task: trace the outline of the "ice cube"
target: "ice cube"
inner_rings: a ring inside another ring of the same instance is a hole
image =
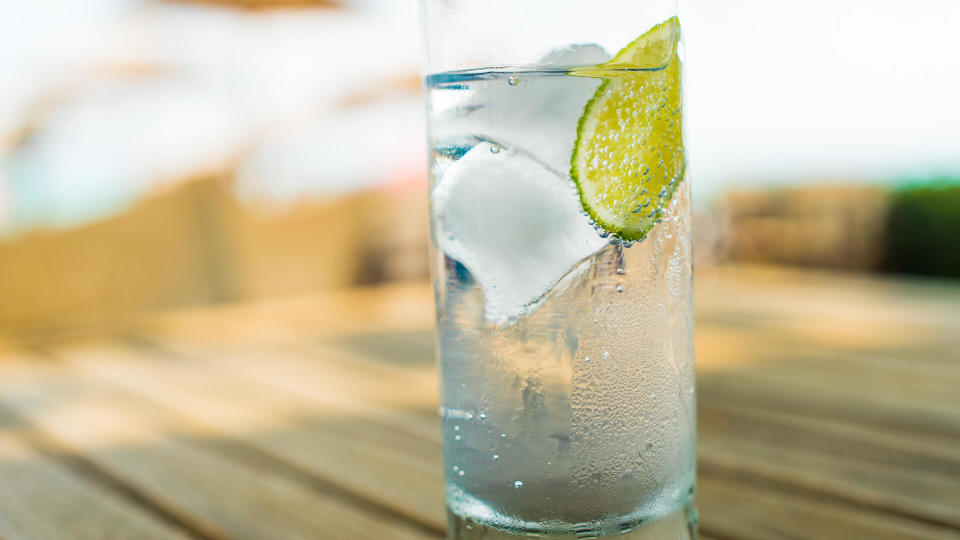
[[[539,64],[545,67],[552,68],[565,68],[589,66],[597,65],[605,62],[610,59],[610,55],[601,47],[595,44],[574,44],[561,48],[555,49],[546,55],[540,60]]]
[[[606,243],[582,212],[576,192],[570,180],[559,176],[528,156],[490,142],[481,142],[450,166],[432,193],[438,247],[448,256],[464,265],[481,285],[485,299],[485,316],[492,323],[504,325],[514,320],[546,293],[580,261],[602,248]]]
[[[448,95],[444,92],[433,92],[431,106],[438,119],[447,111],[451,114],[442,122],[434,122],[432,127],[434,139],[441,140],[465,133],[473,134],[479,139],[496,141],[506,146],[526,151],[559,173],[566,173],[570,167],[570,159],[576,139],[579,120],[586,106],[601,83],[600,79],[567,75],[564,70],[575,66],[594,65],[606,61],[610,56],[598,45],[573,45],[554,51],[543,57],[533,71],[520,71],[474,84],[476,91],[465,97],[462,91]],[[543,71],[551,71],[551,75],[545,76]]]
[[[499,110],[513,116],[509,121],[495,121],[484,127],[484,132],[493,139],[507,145],[522,148],[558,171],[565,173],[569,169],[570,159],[576,139],[579,120],[586,106],[601,83],[600,79],[568,76],[564,74],[553,77],[524,77],[521,72],[515,86],[507,85],[499,90],[502,95]],[[560,49],[554,50],[540,61],[543,69],[565,69],[576,66],[593,65],[606,61],[610,56],[598,45],[573,45]],[[515,107],[508,106],[512,102],[516,103]]]

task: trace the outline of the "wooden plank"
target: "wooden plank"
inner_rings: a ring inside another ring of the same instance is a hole
[[[875,400],[880,399],[890,402],[907,402],[912,406],[951,412],[960,413],[960,373],[953,373],[945,369],[914,368],[907,359],[876,359],[870,356],[806,351],[786,350],[773,360],[761,365],[756,365],[737,374],[748,375],[753,380],[780,380],[835,393],[846,393],[852,397]]]
[[[374,369],[360,361],[351,369],[341,365],[339,370],[327,370],[339,361],[318,362],[316,357],[280,351],[270,355],[266,352],[220,356],[212,353],[192,356],[187,360],[156,356],[157,352],[138,352],[122,347],[106,345],[58,350],[56,355],[87,375],[145,397],[187,418],[196,429],[219,436],[228,436],[297,467],[302,472],[330,482],[429,529],[440,532],[446,525],[435,391],[421,392],[419,376]],[[394,398],[403,403],[429,403],[433,417],[403,413]],[[384,404],[364,402],[368,394],[382,389],[381,397],[394,396]],[[359,384],[367,388],[364,392],[354,393]],[[435,388],[435,376],[431,376],[428,387]]]
[[[831,425],[757,411],[701,410],[700,462],[703,468],[735,470],[759,479],[773,480],[783,490],[806,493],[814,497],[826,495],[888,514],[898,514],[960,529],[960,462],[955,456],[941,455],[897,443],[893,436],[849,429],[842,425]]]
[[[302,343],[354,333],[368,332],[373,328],[385,331],[430,329],[434,323],[433,295],[429,283],[416,282],[385,285],[251,303],[241,303],[164,313],[139,322],[138,335],[216,346],[242,339],[246,343],[276,343],[281,341]]]
[[[701,529],[705,534],[724,539],[753,540],[811,540],[868,538],[872,540],[886,540],[959,539],[960,532],[937,527],[875,512],[839,505],[832,501],[821,501],[749,484],[739,480],[719,477],[704,473],[698,480],[698,505],[701,517]]]
[[[39,451],[30,434],[32,429],[0,407],[0,511],[0,537],[9,540],[60,540],[67,534],[74,540],[99,540],[128,538],[168,540],[191,538],[181,530],[156,518],[114,492],[77,474],[62,463]]]
[[[828,420],[838,420],[896,433],[903,437],[938,446],[957,447],[960,443],[960,417],[953,407],[912,402],[908,397],[892,399],[875,393],[850,391],[842,385],[838,388],[826,388],[815,380],[795,381],[773,376],[756,375],[747,368],[733,372],[704,374],[698,380],[698,396],[702,403],[714,403],[776,411]]]
[[[283,342],[269,345],[244,343],[214,346],[178,341],[163,340],[155,343],[160,350],[153,353],[185,361],[206,363],[221,373],[230,373],[238,377],[320,408],[331,407],[338,411],[380,420],[386,423],[394,423],[423,438],[439,441],[440,437],[437,422],[438,376],[434,365],[410,365],[403,360],[400,365],[386,364],[320,343],[300,345]],[[87,361],[85,365],[95,369],[97,362]],[[417,413],[412,416],[398,413],[402,411]],[[69,357],[79,358],[74,350]],[[101,349],[100,355],[110,354]]]
[[[273,470],[253,466],[223,449],[232,443],[217,432],[199,430],[177,415],[128,393],[120,392],[60,363],[19,362],[5,365],[0,380],[0,401],[51,436],[100,467],[112,476],[144,493],[156,504],[214,538],[407,538],[411,539],[434,538],[438,536],[391,516],[371,511],[333,493],[324,493]],[[284,423],[273,428],[283,430]]]

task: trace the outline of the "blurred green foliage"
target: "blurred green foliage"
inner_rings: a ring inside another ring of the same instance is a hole
[[[940,178],[925,182],[913,182],[905,184],[893,192],[891,200],[887,226],[887,265],[889,270],[897,272],[954,277],[960,277],[960,178]]]

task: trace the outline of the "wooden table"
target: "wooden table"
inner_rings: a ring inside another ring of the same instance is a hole
[[[443,537],[445,528],[432,333],[432,299],[427,284],[412,284],[357,290],[315,297],[169,313],[86,334],[13,337],[0,342],[0,539],[203,538],[420,539]],[[960,538],[960,286],[763,269],[714,268],[698,275],[699,501],[703,537],[717,539],[815,539]]]

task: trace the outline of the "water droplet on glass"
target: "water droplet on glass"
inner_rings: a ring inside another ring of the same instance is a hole
[[[507,433],[501,433],[500,435],[501,439],[505,439],[507,435],[505,434]]]
[[[459,471],[458,472],[458,476],[463,477],[465,475],[465,471],[461,470]]]
[[[616,274],[619,275],[624,275],[625,272],[623,268],[617,268],[616,270]]]
[[[511,86],[517,86],[519,82],[519,78],[515,75],[510,75],[507,80],[508,84]]]
[[[460,441],[462,438],[459,434],[457,435],[455,435],[454,440],[456,441]]]
[[[654,445],[650,441],[646,441],[644,446],[641,448],[639,453],[640,457],[648,457],[651,453]]]
[[[490,152],[494,154],[498,154],[501,150],[502,149],[500,145],[498,144],[492,144],[490,148]]]
[[[460,427],[459,425],[455,425],[454,427],[454,431],[460,431]]]
[[[498,461],[500,458],[499,454],[494,453],[492,456],[492,458],[494,461]]]
[[[480,412],[478,416],[479,420],[483,421],[484,420],[488,417],[487,416],[485,412]]]
[[[624,288],[623,285],[619,285],[615,288],[618,293],[622,293],[624,292]]]
[[[453,469],[456,472],[460,470],[459,466],[455,465],[454,464]]]
[[[514,482],[514,486],[517,490],[518,489],[522,488],[524,484],[522,481],[518,480]]]

